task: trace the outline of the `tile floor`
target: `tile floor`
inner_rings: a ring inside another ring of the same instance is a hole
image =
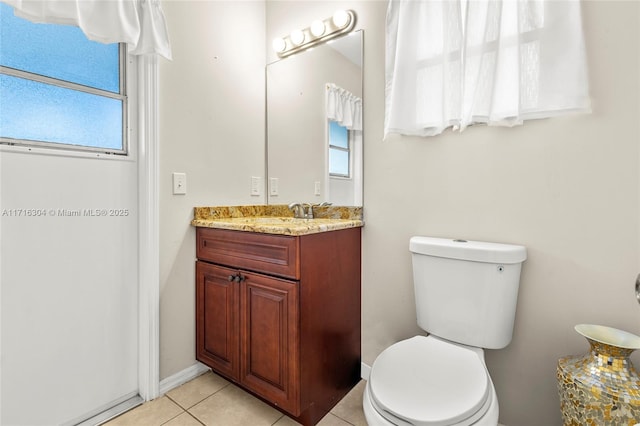
[[[105,426],[260,426],[294,426],[298,423],[214,373],[208,372],[152,401],[146,403],[119,416],[106,423]],[[317,426],[366,426],[362,405],[362,397],[366,381],[362,381],[348,394],[319,422]]]

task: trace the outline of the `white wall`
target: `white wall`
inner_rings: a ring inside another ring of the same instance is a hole
[[[161,380],[192,365],[195,361],[195,230],[190,225],[194,206],[215,205],[264,204],[265,196],[250,197],[251,176],[264,177],[264,86],[265,46],[264,1],[164,1],[163,5],[173,50],[173,61],[160,60],[160,366]],[[172,195],[172,172],[185,172],[187,176],[187,195]]]
[[[461,134],[448,132],[432,139],[393,137],[383,142],[384,90],[384,29],[386,1],[276,2],[267,2],[267,40],[316,19],[330,16],[336,8],[353,8],[358,15],[357,28],[364,29],[365,48],[364,83],[365,226],[363,230],[363,361],[370,364],[386,346],[421,331],[416,327],[408,239],[413,235],[442,236],[525,244],[530,257],[524,265],[513,341],[507,349],[487,352],[487,361],[501,403],[500,422],[509,425],[561,425],[555,373],[558,357],[587,351],[589,345],[572,330],[574,325],[583,322],[605,324],[640,334],[640,309],[633,295],[633,282],[639,270],[640,130],[639,6],[638,2],[588,1],[583,4],[594,114],[531,122],[516,128],[472,127]]]

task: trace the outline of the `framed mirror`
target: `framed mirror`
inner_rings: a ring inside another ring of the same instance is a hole
[[[288,204],[294,202],[319,204],[324,202],[340,206],[362,206],[363,178],[362,174],[363,152],[362,112],[363,32],[359,30],[329,42],[269,64],[266,70],[267,92],[267,204]]]

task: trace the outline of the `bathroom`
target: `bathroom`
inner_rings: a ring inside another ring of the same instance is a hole
[[[264,190],[260,196],[250,196],[250,176],[265,177],[265,64],[277,59],[270,49],[271,39],[345,8],[357,12],[356,29],[364,31],[364,226],[362,230],[362,362],[369,367],[380,352],[394,342],[422,333],[415,322],[409,238],[415,234],[520,244],[527,247],[527,259],[522,271],[513,340],[506,349],[486,352],[487,365],[500,399],[500,423],[509,426],[557,425],[561,423],[555,373],[558,357],[587,351],[585,341],[572,328],[579,323],[603,324],[640,334],[640,310],[632,288],[640,267],[640,48],[640,4],[627,1],[584,1],[582,10],[593,113],[526,122],[514,128],[476,126],[430,138],[391,135],[383,139],[384,97],[385,1],[166,1],[162,2],[172,46],[173,61],[159,59],[159,225],[160,381],[195,365],[194,286],[195,233],[190,223],[194,206],[260,204],[265,202]],[[187,195],[172,195],[172,172],[187,174]]]

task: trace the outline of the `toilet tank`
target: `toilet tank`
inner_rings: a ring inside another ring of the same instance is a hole
[[[410,248],[412,259],[416,308],[418,325],[426,331],[442,338],[474,347],[497,349],[507,346],[512,338],[522,262],[526,259],[526,247],[516,245],[416,236],[410,239]]]

